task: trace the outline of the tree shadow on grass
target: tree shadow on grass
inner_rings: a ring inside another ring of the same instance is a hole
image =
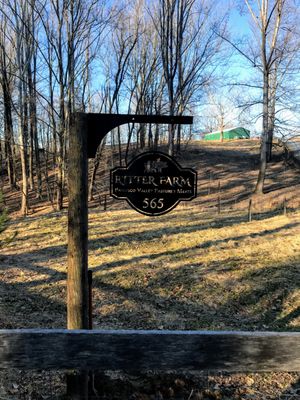
[[[90,240],[89,245],[90,250],[103,248],[107,246],[116,246],[121,242],[126,242],[130,243],[131,241],[138,242],[146,241],[156,239],[163,237],[169,237],[174,234],[198,232],[208,229],[215,229],[229,227],[248,221],[246,216],[233,216],[219,217],[217,220],[210,217],[208,223],[197,223],[197,214],[195,213],[193,217],[195,223],[184,225],[164,227],[157,229],[146,229],[142,231],[130,233],[117,232],[120,234],[113,234],[113,236]],[[263,232],[262,236],[269,233],[275,233],[282,229],[292,228],[300,224],[296,222],[293,222],[285,225],[284,227],[273,230]],[[274,212],[268,211],[255,215],[255,218],[259,220],[274,216]],[[228,240],[235,240],[232,238]]]
[[[233,285],[224,287],[217,283],[210,283],[204,279],[211,269],[205,268],[200,264],[195,266],[181,265],[171,272],[166,268],[150,280],[147,285],[137,283],[129,287],[109,283],[110,278],[106,277],[104,283],[100,277],[96,279],[95,285],[100,291],[117,305],[116,310],[110,309],[108,314],[98,316],[100,324],[105,327],[115,325],[119,328],[150,329],[201,329],[283,331],[299,330],[300,324],[291,327],[290,323],[295,322],[300,312],[299,308],[294,309],[287,314],[284,310],[284,303],[292,293],[299,289],[299,281],[296,276],[297,270],[297,264],[291,268],[288,258],[286,263],[243,273],[239,279],[248,289],[244,291],[234,291]],[[209,392],[211,396],[227,395],[231,399],[249,393],[250,398],[257,400],[265,399],[264,389],[277,395],[268,394],[269,398],[275,400],[283,400],[300,399],[300,374],[292,374],[295,381],[291,386],[280,393],[280,386],[272,388],[273,383],[267,375],[280,382],[291,379],[290,374],[281,372],[270,374],[243,374],[233,386],[231,377],[229,386],[222,387],[222,379],[218,378],[218,374],[211,372]],[[221,274],[223,270],[230,271],[230,267],[223,265],[213,267]],[[196,293],[191,293],[194,283],[201,284]],[[199,379],[199,386],[194,386],[195,391],[204,392]],[[165,288],[162,296],[156,288]],[[233,260],[238,265],[238,259],[228,260],[231,265]],[[210,290],[212,295],[207,300],[207,294]],[[223,294],[225,301],[218,301]],[[178,374],[177,379],[186,379]],[[251,382],[247,389],[247,381]],[[135,274],[132,270],[127,273]],[[225,291],[231,292],[226,296]],[[267,385],[265,379],[270,381]],[[234,264],[231,269],[235,269]],[[164,377],[164,373],[159,376]]]
[[[2,283],[1,294],[6,304],[13,303],[12,297],[16,295],[16,305],[23,303],[28,305],[28,309],[25,314],[31,315],[30,303],[37,304],[37,310],[47,310],[47,313],[52,314],[48,308],[39,308],[41,296],[45,296],[47,303],[53,302],[55,309],[59,309],[65,314],[65,302],[60,303],[53,299],[58,299],[61,288],[66,279],[66,271],[57,271],[54,264],[53,268],[45,267],[57,259],[59,264],[66,261],[66,245],[62,244],[25,252],[21,255],[1,254],[2,271],[4,275],[13,269],[28,271],[28,275],[18,281],[16,279],[11,283]],[[113,246],[118,246],[121,242],[126,243],[148,241],[149,237],[153,239],[159,239],[164,236],[169,237],[174,234],[198,232],[208,229],[216,229],[234,225],[243,222],[243,217],[239,216],[222,217],[216,220],[210,219],[207,224],[199,224],[195,215],[196,222],[191,225],[171,226],[157,230],[153,227],[137,233],[130,233],[124,236],[121,231],[118,236],[112,235],[104,239],[94,239],[89,242],[89,248],[94,249],[102,249]],[[113,269],[121,267],[126,264],[130,263],[137,266],[144,258],[149,258],[150,262],[170,256],[176,256],[182,259],[188,254],[203,249],[207,249],[213,246],[223,245],[230,241],[238,242],[250,237],[263,237],[277,233],[290,228],[294,228],[299,224],[296,222],[290,222],[278,228],[265,230],[261,232],[247,234],[223,239],[209,240],[196,246],[158,252],[150,255],[146,254],[134,257],[130,260],[119,260],[93,268],[94,272],[105,271],[113,278]],[[158,310],[165,306],[174,308],[174,300],[172,295],[168,300],[154,296],[153,301],[149,301],[150,297],[144,299],[146,303],[158,304]],[[169,278],[167,271],[160,276],[154,286],[150,284],[149,289],[153,289],[175,281]],[[196,309],[188,303],[188,307],[184,307],[180,315],[184,319],[188,313],[192,311],[194,315],[198,312],[203,313],[202,307]],[[99,285],[107,294],[111,289],[114,293],[119,289],[106,282]],[[243,303],[251,302],[251,294],[244,292],[243,296],[238,296]],[[217,311],[213,306],[206,316],[210,322]],[[123,293],[125,298],[135,292],[119,288]],[[190,272],[190,266],[182,264],[181,271],[186,270],[187,277]],[[25,326],[29,326],[27,319],[22,317],[22,311],[20,311],[19,322],[24,320]],[[216,266],[212,264],[203,270],[204,275]],[[284,316],[280,325],[284,327],[288,317]],[[60,325],[54,321],[60,318],[56,317],[51,319],[55,327]],[[258,297],[261,293],[258,288],[253,299]],[[13,309],[8,307],[8,317],[13,313]],[[201,260],[196,260],[195,265],[201,267]],[[264,213],[261,218],[268,217],[271,213]],[[35,289],[44,284],[44,288],[39,291]],[[138,269],[129,271],[134,275]],[[175,306],[174,313],[178,309],[182,308]],[[138,301],[144,301],[138,295]],[[59,288],[54,288],[60,281]],[[226,266],[222,265],[223,273]],[[34,315],[38,319],[38,312]],[[197,327],[197,322],[192,323]],[[274,287],[271,291],[276,292]],[[55,289],[52,293],[51,287]],[[97,286],[97,276],[95,282]],[[295,310],[293,315],[297,315]],[[151,320],[155,320],[155,316]]]
[[[213,246],[222,245],[232,241],[240,242],[245,239],[250,238],[263,237],[277,233],[281,231],[299,226],[300,224],[296,222],[292,222],[280,227],[257,232],[258,233],[253,232],[248,234],[225,238],[207,241],[193,247],[189,247],[172,250],[167,250],[164,252],[153,253],[150,255],[145,254],[140,256],[134,257],[130,259],[114,261],[110,263],[106,263],[93,268],[94,272],[113,269],[129,263],[138,265],[138,263],[148,257],[152,260],[151,261],[167,256],[174,256],[202,249],[207,249]],[[159,237],[165,235],[169,235],[173,233],[191,232],[194,228],[198,232],[197,225],[190,227],[180,227],[179,230],[166,228],[159,231]],[[226,222],[231,226],[232,220],[224,222],[224,219],[215,222],[209,225],[210,228],[219,228],[226,226]],[[138,239],[136,233],[131,235],[135,237],[135,241],[144,240],[142,234],[139,234]],[[153,233],[158,234],[158,231]],[[128,239],[128,234],[125,238]],[[99,246],[95,247],[99,249]],[[130,237],[129,242],[130,244]]]
[[[296,324],[292,329],[290,325],[299,315],[299,308],[283,314],[284,303],[292,291],[299,288],[299,280],[291,278],[294,274],[288,261],[275,267],[271,266],[263,269],[242,273],[239,281],[246,284],[247,289],[240,292],[234,290],[233,285],[225,286],[220,283],[207,280],[206,276],[212,271],[222,274],[238,268],[239,260],[236,256],[219,265],[212,262],[205,267],[198,258],[193,265],[182,263],[170,272],[168,265],[159,272],[148,277],[143,273],[140,278],[133,267],[127,273],[131,275],[137,275],[137,282],[127,288],[118,283],[118,273],[113,270],[115,264],[106,265],[105,282],[102,277],[95,277],[94,293],[102,292],[102,296],[95,303],[94,317],[97,327],[132,328],[143,329],[191,329],[286,330],[300,329]],[[0,293],[6,293],[6,304],[12,305],[4,310],[4,314],[13,316],[12,320],[18,320],[7,328],[32,327],[32,321],[38,321],[36,327],[61,327],[61,315],[65,316],[65,304],[56,300],[50,304],[49,299],[31,291],[35,287],[44,282],[50,285],[66,279],[66,274],[43,266],[50,259],[61,255],[66,251],[66,247],[62,245],[25,253],[21,256],[28,259],[24,265],[26,270],[47,275],[49,277],[17,283],[0,285]],[[295,223],[289,223],[282,227],[226,239],[239,241],[249,237],[263,237],[299,225]],[[177,254],[221,244],[225,241],[219,239],[205,242],[193,248],[176,250]],[[284,400],[288,395],[297,389],[296,384],[282,394]],[[171,253],[167,251],[155,254],[155,259]],[[14,312],[18,305],[26,303],[26,308]],[[106,314],[99,313],[105,306],[109,306]],[[134,264],[138,263],[139,257],[131,260]],[[16,305],[11,299],[16,295]],[[194,292],[195,283],[199,285]],[[207,300],[206,293],[211,293]],[[117,266],[122,266],[121,260]],[[38,259],[39,265],[34,264]],[[223,296],[223,301],[218,301]],[[13,261],[10,266],[14,267]],[[232,221],[228,220],[229,225]]]
[[[34,328],[62,328],[66,327],[66,306],[64,297],[64,289],[60,289],[60,297],[57,292],[54,299],[54,293],[39,293],[30,291],[30,288],[34,285],[27,285],[24,283],[8,283],[0,282],[0,329]]]
[[[52,298],[46,301],[54,303],[54,309],[61,307],[52,300],[58,294],[52,295],[51,290],[51,286],[55,287],[58,283],[66,280],[66,271],[58,271],[54,268],[44,267],[55,260],[67,262],[65,258],[67,249],[66,245],[62,244],[25,252],[21,255],[1,254],[2,271],[6,274],[13,269],[29,271],[30,279],[25,275],[25,279],[21,279],[17,282],[8,284],[2,283],[2,288],[1,293],[5,303],[13,302],[12,298],[16,295],[16,306],[22,302],[29,307],[28,315],[30,315],[30,303],[40,305],[43,294]],[[198,232],[210,228],[216,229],[234,225],[243,221],[243,217],[238,217],[226,217],[203,224],[194,223],[190,226],[166,227],[158,231],[154,227],[143,232],[128,234],[124,237],[121,232],[118,236],[111,235],[104,240],[100,239],[91,240],[89,244],[91,248],[102,249],[106,247],[117,246],[121,241],[130,244],[132,240],[137,241],[147,241],[150,237],[154,239],[158,239],[165,235],[169,237],[173,234],[189,232]],[[242,235],[225,239],[219,239],[205,242],[194,247],[183,248],[176,250],[168,250],[150,255],[143,255],[131,258],[130,262],[137,265],[144,259],[149,257],[151,261],[167,256],[182,255],[183,258],[186,253],[202,249],[206,249],[212,246],[223,244],[230,240],[239,241],[244,239],[250,236],[255,237],[262,237],[271,234],[277,233],[282,230],[295,227],[297,223],[289,223],[279,228],[267,230],[249,235]],[[120,267],[128,262],[128,260],[120,260],[94,268],[94,272]],[[22,325],[19,321],[24,321],[25,326],[29,326],[27,319],[22,317],[22,311],[20,314],[18,326]],[[45,285],[49,288],[41,290],[39,295],[35,293],[36,288],[41,285]],[[52,319],[55,326],[60,325],[56,323],[55,318]],[[65,314],[65,307],[62,302],[62,309]],[[10,311],[6,314],[12,315],[13,311]],[[163,282],[158,281],[157,285],[163,284]],[[269,216],[269,213],[264,213],[265,217]],[[46,306],[47,312],[51,313]],[[169,280],[166,276],[165,281]]]
[[[224,273],[224,265],[204,266],[200,264],[188,265],[181,265],[170,270],[166,268],[152,274],[151,269],[143,270],[130,269],[124,272],[106,272],[105,276],[95,276],[95,288],[102,293],[102,298],[106,298],[106,305],[110,311],[111,299],[115,304],[116,314],[110,312],[99,318],[101,323],[107,324],[117,321],[122,327],[139,328],[143,327],[172,329],[181,324],[180,329],[223,329],[266,330],[299,330],[299,325],[291,325],[299,315],[299,308],[289,311],[285,309],[287,297],[299,288],[299,283],[296,278],[297,267],[290,268],[288,262],[276,267],[267,267],[247,274],[243,274],[234,281],[230,274],[237,268],[238,261],[235,257],[233,264],[231,260],[224,261],[232,265],[231,270],[227,269],[229,280],[220,283],[206,278],[212,269],[216,273]],[[135,276],[128,287],[124,286],[127,281],[127,277]],[[111,283],[122,279],[123,285]],[[277,276],[272,280],[272,272]]]

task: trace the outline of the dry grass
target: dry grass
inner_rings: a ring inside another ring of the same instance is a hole
[[[94,273],[94,328],[184,329],[299,330],[300,324],[299,254],[300,242],[300,212],[291,213],[287,216],[264,214],[257,215],[250,224],[245,213],[235,212],[218,215],[198,211],[197,207],[178,207],[172,214],[154,218],[142,216],[132,211],[91,211],[90,216],[89,264]],[[18,234],[15,240],[1,249],[0,295],[1,299],[0,328],[49,327],[65,327],[66,269],[66,214],[58,215],[49,214],[42,217],[12,220],[5,234],[9,237],[17,230]],[[153,388],[165,398],[187,399],[192,392],[193,399],[298,399],[298,374],[265,374],[186,377],[166,376],[143,377],[138,380],[129,377],[102,383],[99,387],[108,399],[149,399],[154,398],[144,394],[139,397],[137,393],[154,393]],[[63,392],[63,376],[47,375],[21,375],[13,371],[0,376],[4,386],[5,398],[55,398],[48,393],[59,393],[59,387]],[[183,386],[177,387],[178,379],[183,379]],[[27,397],[26,393],[36,393],[34,397]],[[44,389],[49,382],[49,390]]]
[[[247,222],[247,207],[256,173],[249,164],[256,149],[242,143],[238,152],[228,144],[213,147],[207,144],[199,150],[197,146],[188,153],[187,165],[197,168],[199,177],[199,197],[191,203],[179,205],[172,213],[154,218],[143,216],[129,209],[122,203],[112,204],[107,212],[91,208],[89,218],[89,266],[93,273],[94,328],[179,329],[296,330],[300,329],[300,212],[295,210],[299,205],[299,172],[285,168],[281,161],[270,166],[266,185],[268,193],[253,200],[253,222]],[[3,244],[0,250],[0,328],[65,327],[67,224],[67,213],[41,213],[23,219],[14,214],[2,237],[10,237],[17,231],[17,236],[11,243]],[[297,375],[269,375],[260,380],[252,374],[251,379],[261,383],[254,389],[254,399],[264,399],[265,394],[255,395],[260,391],[271,394],[269,398],[274,399],[274,381],[281,382],[282,388],[276,388],[278,393],[297,380]],[[217,188],[219,180],[221,184],[222,207],[220,216],[216,211]],[[281,215],[282,198],[287,198],[289,212],[287,216]],[[245,398],[237,394],[236,399]]]
[[[296,212],[286,216],[261,214],[249,224],[245,213],[235,212],[222,215],[199,212],[196,207],[180,207],[171,214],[154,218],[146,217],[131,211],[90,212],[89,265],[94,274],[94,322],[97,327],[149,328],[170,329],[250,329],[291,330],[300,328],[299,308],[300,304],[299,273],[300,249],[300,213]],[[66,263],[66,215],[48,215],[43,217],[12,221],[5,233],[8,237],[18,230],[17,239],[2,248],[1,261],[2,266],[1,283],[4,299],[7,295],[7,289],[17,292],[14,302],[20,300],[22,317],[12,316],[11,297],[2,304],[2,327],[45,326],[45,310],[47,315],[47,326],[64,326]]]

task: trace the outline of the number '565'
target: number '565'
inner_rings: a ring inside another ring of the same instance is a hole
[[[143,203],[143,208],[145,209],[149,208],[154,209],[161,209],[164,207],[163,198],[158,198],[160,199],[154,198],[150,199],[148,198],[144,198]]]

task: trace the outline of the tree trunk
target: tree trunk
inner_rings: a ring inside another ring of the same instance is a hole
[[[29,181],[30,189],[33,190],[34,190],[34,140],[33,135],[34,135],[32,126],[30,123],[29,136]],[[29,119],[30,117],[30,121],[32,117],[30,112]]]
[[[148,148],[151,149],[153,148],[153,137],[152,128],[152,124],[149,124],[148,137]]]
[[[177,128],[177,133],[176,148],[176,153],[179,153],[181,149],[181,125],[178,125]]]
[[[64,152],[65,142],[65,130],[66,126],[65,111],[64,92],[65,93],[63,81],[63,69],[61,64],[60,69],[60,112],[59,119],[60,117],[59,126],[59,133],[58,135],[59,145],[57,161],[57,187],[56,206],[58,211],[62,210],[63,206],[63,198],[64,174],[63,170],[64,166],[64,156],[65,150]]]
[[[4,128],[5,150],[5,154],[7,166],[10,189],[16,188],[16,181],[15,166],[13,158],[12,142],[13,138],[13,129],[11,104],[11,95],[8,91],[8,84],[6,83],[3,87],[4,112]]]
[[[23,216],[26,216],[28,212],[28,156],[27,152],[28,130],[28,114],[27,101],[25,92],[26,88],[20,77],[18,86],[19,104],[18,116],[19,136],[20,148],[21,168],[22,172],[21,195],[21,209],[20,211]],[[18,58],[19,73],[21,74],[23,70],[24,62],[22,54],[22,50],[21,45],[18,50],[19,51]]]
[[[63,206],[63,175],[64,177],[63,170],[63,149],[60,148],[59,153],[59,155],[57,161],[58,165],[57,172],[57,188],[56,203],[56,207],[58,211],[62,210]]]
[[[28,168],[27,161],[27,147],[25,134],[24,129],[24,122],[22,118],[19,118],[20,144],[20,148],[21,168],[22,172],[21,195],[21,209],[20,211],[23,216],[26,216],[28,212],[28,181],[27,172]]]
[[[5,19],[1,25],[2,34],[0,38],[1,42],[0,57],[0,63],[1,73],[0,82],[2,90],[3,100],[4,134],[4,153],[8,172],[8,176],[10,189],[16,188],[16,181],[15,166],[13,156],[13,132],[12,109],[12,95],[11,80],[9,79],[9,75],[11,71],[11,63],[7,59],[7,50],[5,37],[6,25]]]
[[[269,83],[269,89],[268,112],[268,127],[267,150],[267,162],[270,162],[272,159],[272,154],[273,140],[275,125],[275,112],[276,102],[277,80],[277,69],[276,60],[275,62],[274,70],[271,74],[270,72]]]
[[[258,177],[256,185],[254,192],[256,194],[263,194],[264,183],[267,165],[267,152],[268,130],[268,115],[269,93],[269,85],[268,72],[265,68],[264,73],[263,96],[263,130],[261,139],[260,160],[260,164]]]
[[[96,176],[99,166],[102,154],[102,152],[105,146],[106,140],[106,138],[104,138],[102,142],[100,144],[97,150],[94,160],[92,172],[90,180],[88,195],[88,200],[91,201],[93,200],[93,194],[95,183]]]
[[[224,129],[222,126],[220,133],[220,142],[223,142],[224,140]]]
[[[37,181],[37,198],[41,199],[42,193],[42,182],[40,160],[39,147],[37,129],[37,121],[36,98],[36,54],[33,57],[33,71],[29,62],[28,67],[28,80],[30,103],[30,108],[29,106],[30,114],[30,133],[32,153],[33,153],[32,162],[33,164],[35,161],[35,166]]]
[[[125,158],[125,163],[127,166],[128,161],[129,151],[131,140],[134,128],[134,124],[128,124],[128,136],[126,148],[125,155],[124,160]]]
[[[156,123],[155,129],[154,144],[154,150],[157,150],[158,149],[159,139],[159,127]]]
[[[174,154],[174,145],[175,129],[175,125],[171,124],[168,129],[168,154],[171,156],[175,155]]]

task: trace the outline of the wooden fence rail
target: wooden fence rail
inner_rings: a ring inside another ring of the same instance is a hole
[[[138,371],[149,370],[163,370],[190,371],[203,370],[226,371],[300,371],[300,332],[281,333],[275,332],[204,331],[165,331],[113,330],[47,330],[26,329],[22,330],[0,330],[0,369],[16,368],[21,369],[81,369]]]

